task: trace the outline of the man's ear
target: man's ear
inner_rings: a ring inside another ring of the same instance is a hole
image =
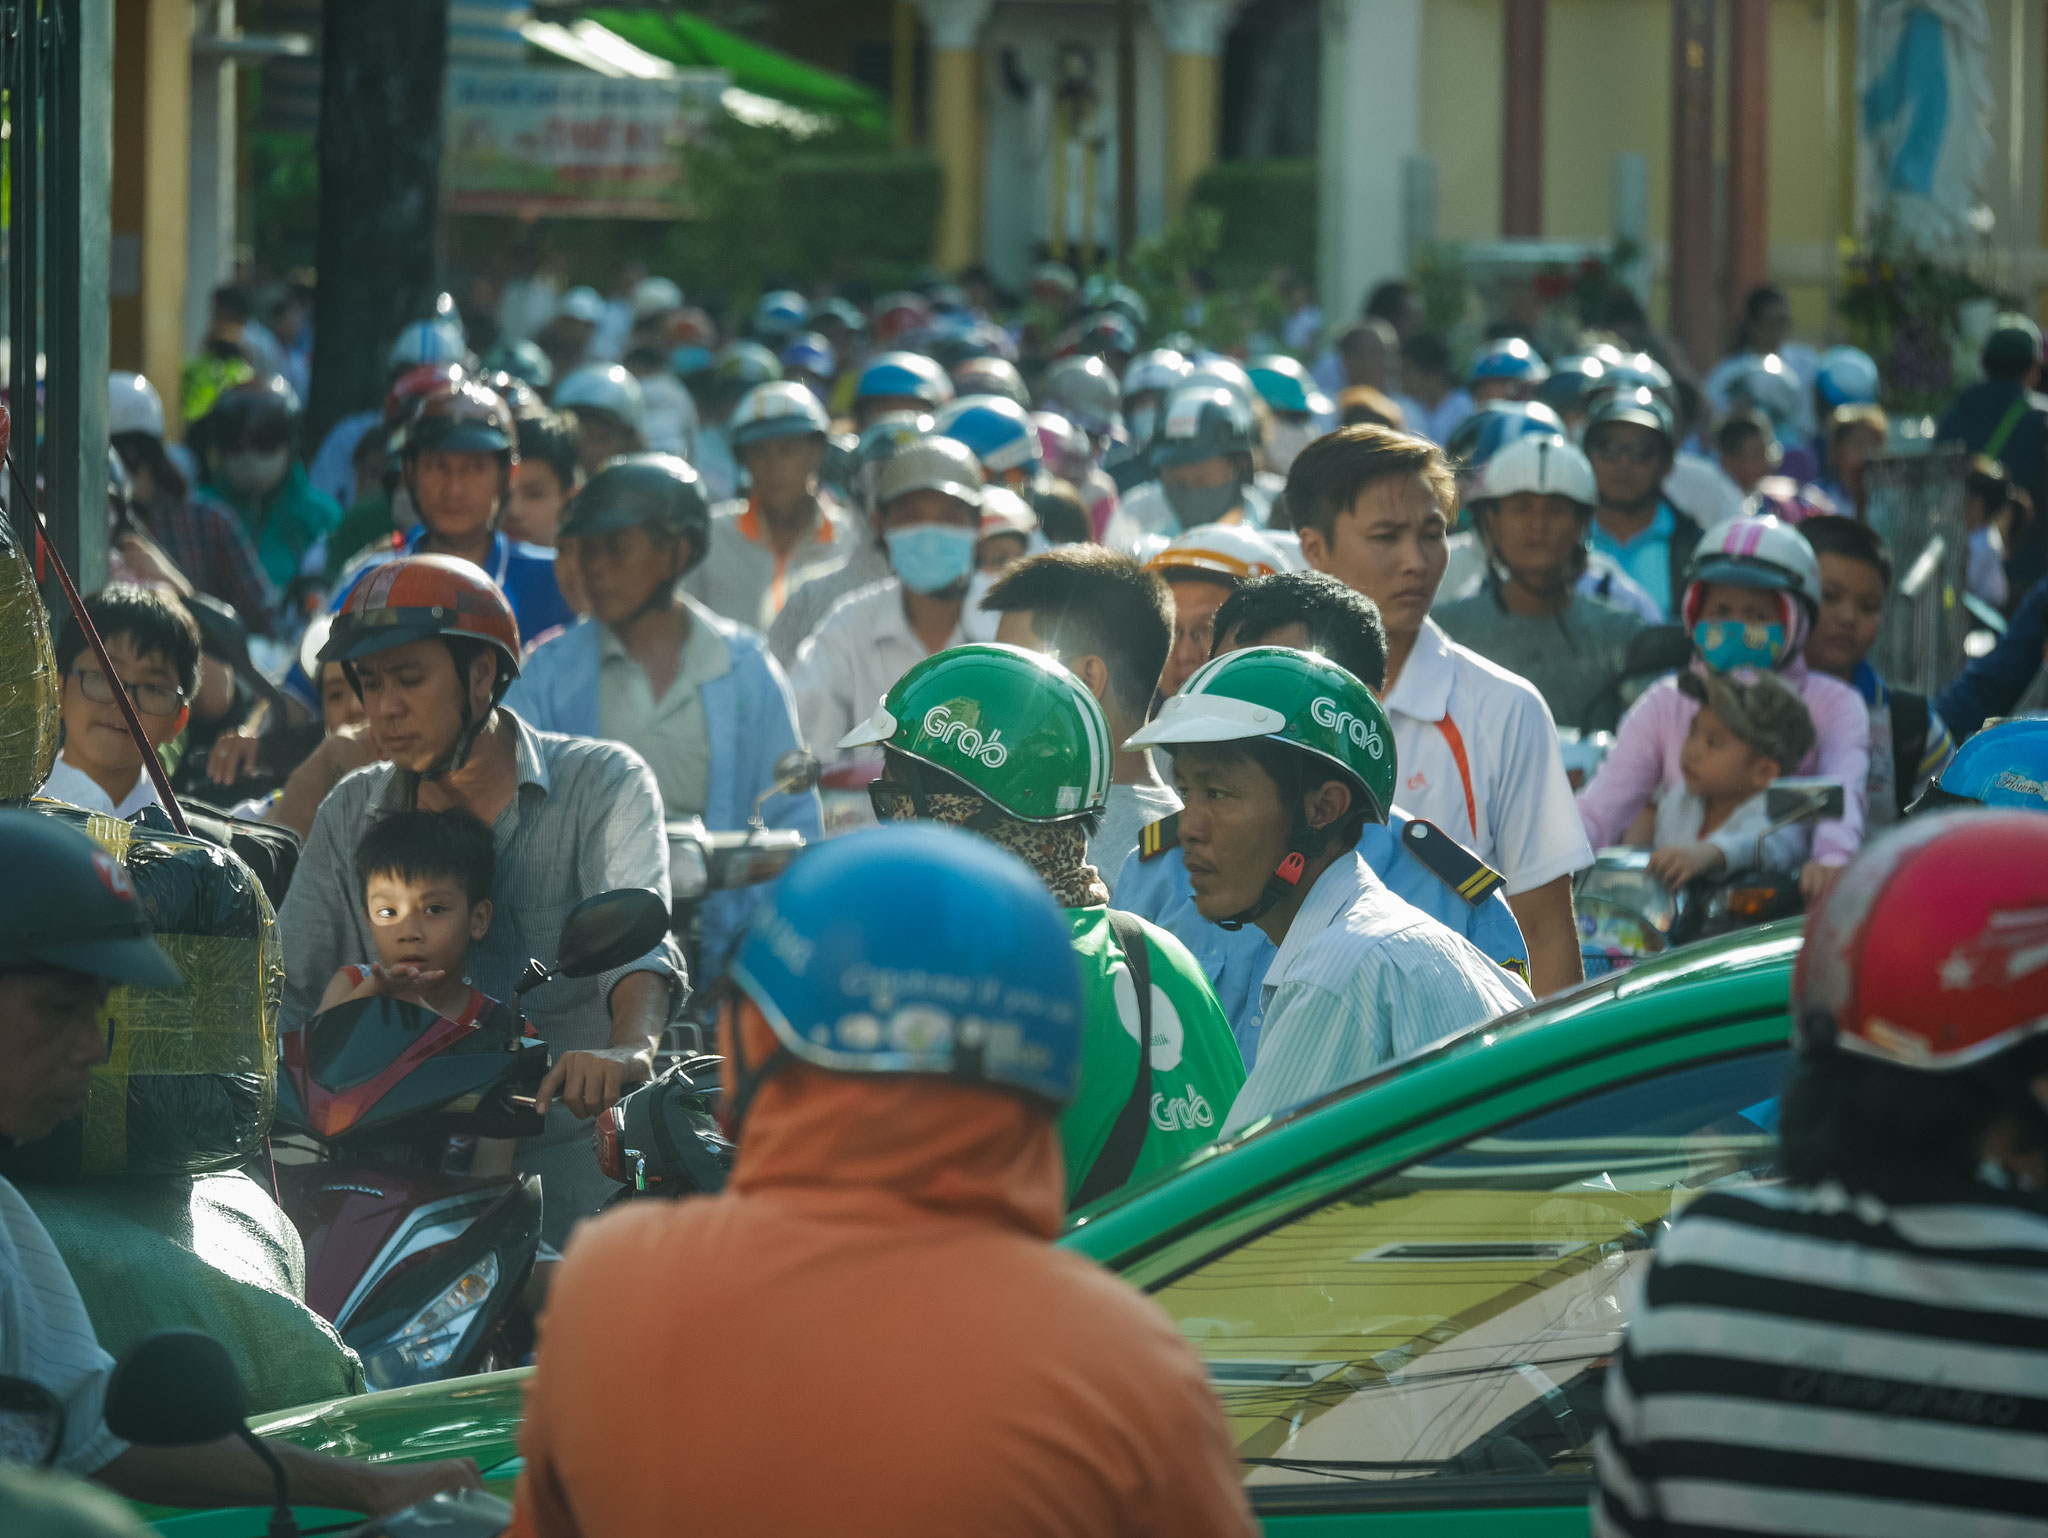
[[[1311,827],[1321,831],[1342,821],[1353,808],[1352,789],[1341,780],[1329,779],[1305,792],[1305,815]]]
[[[478,655],[472,659],[468,680],[468,686],[473,699],[478,690],[482,690],[486,710],[494,688],[498,666],[497,653],[487,648],[480,650]]]
[[[1312,569],[1321,572],[1328,572],[1330,568],[1329,560],[1330,554],[1329,545],[1320,529],[1303,526],[1297,530],[1304,559]]]
[[[1110,683],[1109,670],[1103,658],[1095,654],[1086,654],[1066,662],[1070,671],[1081,681],[1098,703],[1107,707]]]

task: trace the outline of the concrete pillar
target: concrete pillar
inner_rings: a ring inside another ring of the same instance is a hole
[[[1729,26],[1728,141],[1723,316],[1735,317],[1750,291],[1768,280],[1768,127],[1771,0],[1731,0]]]
[[[109,338],[112,366],[146,374],[168,403],[176,400],[182,355],[188,236],[192,0],[117,0],[114,13],[113,177],[111,199]]]
[[[236,65],[222,53],[195,48],[190,57],[188,176],[189,203],[182,340],[185,354],[195,353],[208,321],[211,290],[232,275],[236,225],[236,168],[237,162]],[[200,38],[232,36],[236,26],[233,0],[197,0],[194,34]],[[173,395],[164,395],[169,408]]]
[[[1536,237],[1542,234],[1544,131],[1544,87],[1548,0],[1505,0],[1501,233],[1505,237]]]
[[[1718,357],[1713,229],[1715,0],[1673,0],[1673,61],[1669,284],[1671,328],[1696,368],[1705,369]]]
[[[1319,143],[1319,284],[1324,313],[1333,323],[1354,317],[1372,284],[1408,273],[1409,233],[1405,226],[1406,163],[1420,151],[1424,0],[1321,0],[1322,38]]]
[[[952,272],[975,261],[980,249],[982,174],[980,33],[992,7],[992,0],[918,0],[931,42],[929,142],[944,177],[935,259],[941,269]]]
[[[1152,0],[1152,13],[1165,41],[1166,59],[1167,142],[1166,191],[1168,219],[1179,217],[1185,210],[1192,185],[1216,158],[1219,132],[1220,56],[1223,42],[1239,0]]]

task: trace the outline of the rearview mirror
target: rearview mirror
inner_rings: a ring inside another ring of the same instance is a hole
[[[1689,665],[1694,651],[1690,636],[1679,626],[1659,625],[1640,630],[1631,642],[1624,659],[1623,675],[1631,677],[1675,672]]]
[[[822,772],[822,763],[815,755],[798,747],[779,756],[773,766],[772,794],[792,794],[813,789],[818,785]]]
[[[644,888],[608,890],[580,902],[563,924],[554,974],[571,977],[588,977],[627,964],[656,947],[668,931],[671,916],[657,894]]]
[[[237,1370],[225,1347],[210,1336],[187,1329],[152,1333],[134,1342],[123,1354],[109,1380],[104,1407],[105,1422],[116,1437],[144,1446],[163,1447],[192,1446],[216,1441],[241,1430],[247,1411],[245,1391]]]
[[[1815,777],[1778,779],[1766,791],[1766,815],[1772,823],[1813,820],[1818,821],[1838,819],[1843,815],[1845,800],[1843,786],[1837,781]]]

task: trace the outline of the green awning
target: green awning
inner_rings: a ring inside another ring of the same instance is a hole
[[[646,52],[681,67],[711,67],[727,71],[736,87],[815,112],[830,114],[869,130],[886,130],[890,116],[887,104],[877,92],[855,81],[812,66],[684,12],[598,7],[581,11],[583,15]]]

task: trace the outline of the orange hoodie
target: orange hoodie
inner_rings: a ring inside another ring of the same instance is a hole
[[[721,1197],[640,1204],[579,1228],[555,1277],[523,1428],[514,1538],[667,1538],[681,1534],[916,1538],[920,1535],[1232,1535],[1252,1534],[1238,1462],[1199,1362],[1158,1307],[1087,1260],[1049,1247],[1063,1220],[1064,1177],[1053,1119],[1014,1096],[931,1081],[841,1076],[790,1063],[763,1085],[747,1117],[730,1189]],[[761,1062],[774,1043],[751,1006],[746,1010],[748,1061]]]

